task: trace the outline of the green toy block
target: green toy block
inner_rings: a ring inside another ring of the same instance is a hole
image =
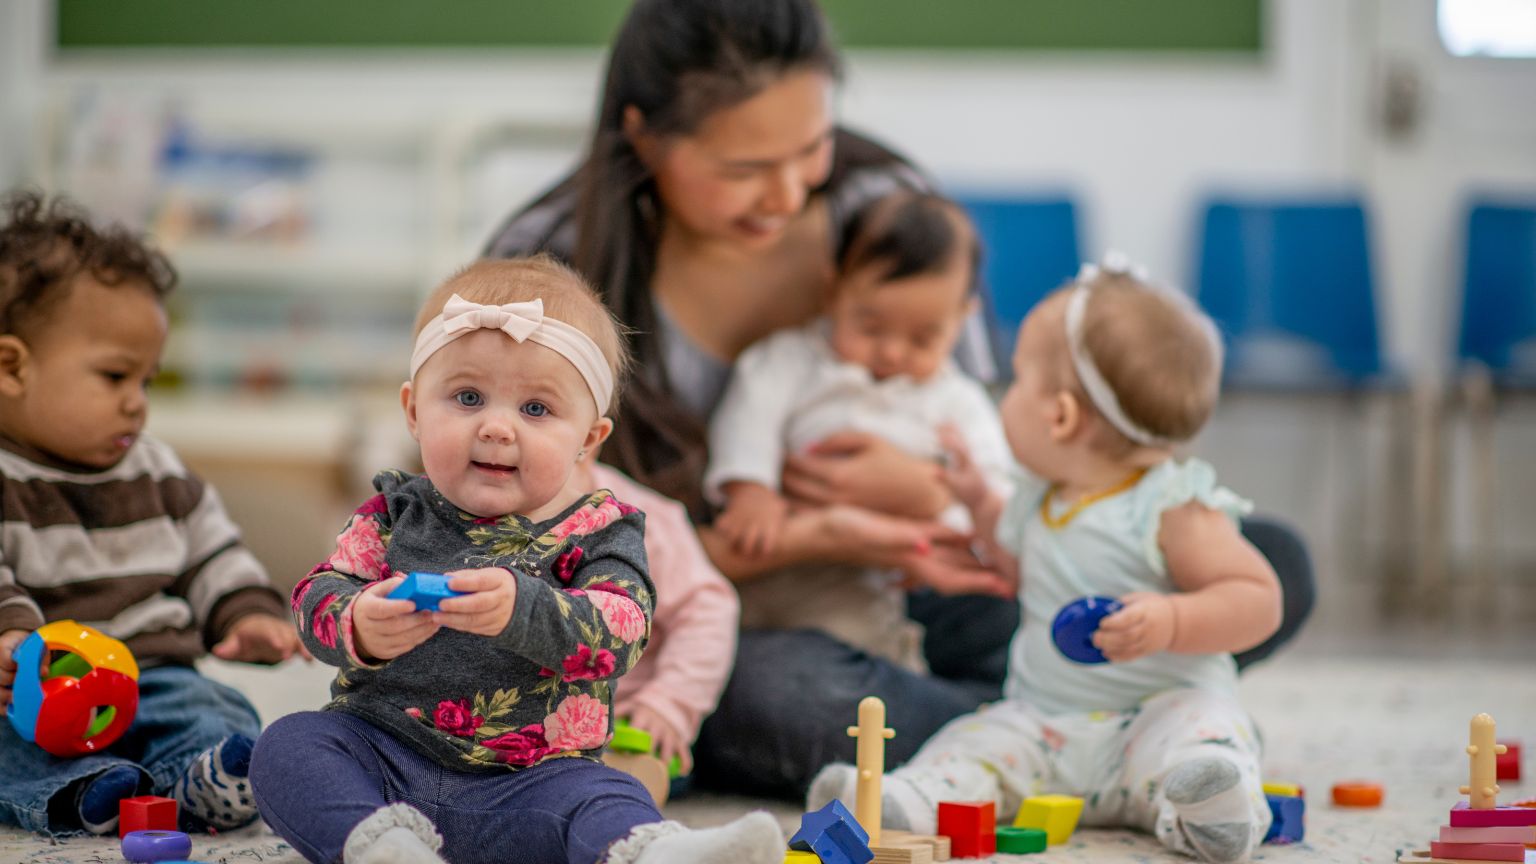
[[[652,736],[647,732],[630,726],[624,723],[616,723],[614,733],[608,748],[616,752],[626,753],[649,754],[654,746]]]
[[[996,827],[997,851],[1001,853],[1020,854],[1042,852],[1047,849],[1047,835],[1045,831],[1037,828],[1023,828],[1004,826]]]

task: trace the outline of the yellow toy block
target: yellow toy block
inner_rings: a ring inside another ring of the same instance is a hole
[[[787,850],[785,854],[784,864],[820,864],[821,860],[815,853],[811,852],[796,850]]]
[[[1023,802],[1013,823],[1014,827],[1034,828],[1046,831],[1048,845],[1058,845],[1067,841],[1074,831],[1083,809],[1084,802],[1082,798],[1064,795],[1045,795],[1028,798]]]
[[[1296,784],[1276,782],[1267,782],[1262,784],[1263,794],[1270,795],[1274,795],[1286,797],[1301,797],[1301,787]]]

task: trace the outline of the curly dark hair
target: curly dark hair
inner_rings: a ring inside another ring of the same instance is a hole
[[[142,237],[117,224],[97,229],[83,209],[61,196],[50,201],[37,191],[23,190],[6,195],[0,206],[4,221],[0,226],[0,333],[21,335],[45,322],[52,309],[65,299],[76,277],[85,272],[103,285],[145,287],[160,301],[172,290],[178,277],[164,254],[146,244]]]

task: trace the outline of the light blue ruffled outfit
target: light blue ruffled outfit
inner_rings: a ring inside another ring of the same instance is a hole
[[[1020,700],[1050,714],[1102,710],[1127,710],[1158,692],[1188,687],[1234,692],[1237,668],[1231,654],[1198,655],[1161,653],[1129,662],[1086,666],[1066,658],[1052,642],[1051,625],[1059,610],[1076,599],[1097,594],[1117,598],[1132,592],[1175,593],[1157,540],[1162,513],[1195,500],[1236,520],[1250,512],[1253,505],[1217,483],[1215,471],[1208,463],[1192,459],[1181,462],[1169,459],[1152,468],[1129,490],[1091,503],[1060,529],[1047,526],[1039,511],[1049,487],[1036,477],[1018,476],[1014,492],[999,521],[997,541],[1020,560],[1022,625],[1012,641],[1005,698]],[[1072,502],[1054,506],[1051,518],[1059,519]]]
[[[1250,503],[1217,484],[1214,470],[1205,462],[1168,460],[1148,470],[1132,488],[1088,504],[1064,525],[1052,528],[1040,514],[1049,487],[1037,478],[1020,476],[999,524],[998,541],[1021,559],[1023,623],[1013,642],[1004,700],[952,721],[932,737],[906,765],[888,774],[884,787],[886,813],[905,813],[913,831],[931,833],[930,817],[939,800],[995,800],[1000,820],[1011,818],[1025,797],[1056,792],[1085,798],[1082,825],[1139,828],[1151,832],[1168,848],[1194,855],[1189,833],[1208,823],[1240,833],[1252,849],[1262,839],[1271,819],[1260,777],[1260,746],[1250,718],[1235,698],[1236,670],[1232,656],[1158,654],[1127,663],[1077,664],[1061,654],[1051,639],[1051,623],[1061,607],[1083,596],[1176,591],[1157,542],[1161,515],[1193,500],[1236,519],[1250,511]],[[1175,807],[1164,793],[1164,779],[1173,767],[1212,757],[1236,767],[1239,782],[1197,807]],[[1052,503],[1051,520],[1059,522],[1073,502]]]

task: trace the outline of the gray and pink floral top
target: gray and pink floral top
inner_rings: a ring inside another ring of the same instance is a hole
[[[514,770],[559,756],[597,757],[611,736],[613,683],[637,661],[648,638],[654,598],[643,542],[643,514],[600,489],[548,521],[535,524],[518,515],[478,518],[451,505],[425,477],[387,470],[373,480],[380,493],[357,509],[338,538],[336,551],[295,587],[290,603],[303,640],[315,657],[339,668],[326,709],[348,712],[381,727],[440,764],[459,770]],[[490,637],[444,628],[416,648],[389,661],[370,662],[359,656],[353,640],[352,604],[367,584],[403,571],[442,572],[483,567],[505,567],[516,577],[517,596],[511,619],[501,635]]]

